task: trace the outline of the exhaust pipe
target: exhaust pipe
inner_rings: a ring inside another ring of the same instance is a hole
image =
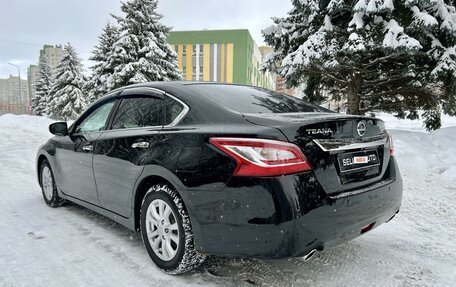
[[[315,255],[318,250],[316,249],[312,249],[311,251],[306,254],[303,258],[304,258],[304,261],[308,261]]]

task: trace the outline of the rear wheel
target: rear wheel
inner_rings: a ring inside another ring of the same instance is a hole
[[[51,207],[60,207],[65,201],[58,195],[57,188],[55,182],[53,173],[50,165],[48,161],[44,160],[41,165],[40,170],[40,180],[43,198],[47,205]]]
[[[174,189],[170,186],[166,184],[159,184],[150,188],[143,200],[141,210],[141,233],[143,241],[147,251],[151,258],[158,267],[169,274],[182,274],[195,268],[201,264],[204,260],[205,256],[197,252],[194,248],[193,233],[188,215],[182,200]]]

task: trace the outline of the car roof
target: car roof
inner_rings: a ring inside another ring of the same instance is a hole
[[[205,85],[209,85],[232,86],[240,86],[259,89],[263,89],[264,88],[232,83],[210,82],[204,81],[186,81],[180,80],[182,81],[165,81],[147,82],[135,84],[130,85],[118,88],[110,92],[109,94],[116,93],[116,92],[131,88],[146,87],[162,89],[166,92],[166,88],[180,88],[185,89],[185,86]]]
[[[201,93],[197,90],[192,88],[192,86],[200,86],[204,85],[219,86],[224,88],[229,87],[243,87],[255,89],[261,89],[265,90],[264,88],[247,85],[215,82],[189,81],[159,81],[155,82],[147,82],[135,84],[130,85],[118,88],[110,92],[105,96],[101,98],[105,100],[119,95],[119,92],[132,88],[154,88],[160,90],[173,96],[186,103],[188,102],[192,103],[192,102],[196,101],[195,96]]]

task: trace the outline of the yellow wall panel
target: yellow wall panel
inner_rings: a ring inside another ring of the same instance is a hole
[[[211,44],[204,44],[203,47],[203,71],[203,81],[209,81],[211,78],[211,74],[210,76],[211,70]]]
[[[227,69],[226,78],[226,82],[229,83],[233,83],[233,53],[234,47],[233,43],[228,43],[227,46],[227,55],[226,66],[227,64],[226,71]]]
[[[221,44],[221,50],[220,48],[221,58],[221,65],[220,69],[221,73],[220,80],[221,82],[225,82],[226,80],[225,76],[226,74],[226,68],[225,64],[226,58],[226,53],[225,44]]]
[[[186,79],[184,80],[192,80],[193,68],[192,62],[193,52],[193,45],[191,44],[187,44],[186,47]]]

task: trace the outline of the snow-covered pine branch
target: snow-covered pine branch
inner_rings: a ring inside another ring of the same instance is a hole
[[[167,42],[167,38],[170,28],[160,23],[162,16],[157,13],[157,0],[132,0],[122,3],[121,9],[124,14],[123,16],[113,16],[117,22],[118,29],[118,33],[106,60],[102,60],[109,69],[114,69],[107,74],[103,74],[106,78],[107,89],[115,88],[131,84],[150,81],[162,81],[177,80],[181,79],[180,71],[178,70],[177,55],[170,47]],[[93,77],[104,76],[97,74],[95,70]]]
[[[436,116],[442,107],[447,114],[456,114],[456,9],[453,1],[445,0],[422,1],[416,0],[355,0],[351,1],[331,0],[292,0],[293,8],[285,18],[274,18],[275,25],[263,30],[265,42],[273,47],[274,51],[268,61],[268,68],[277,70],[285,79],[289,86],[298,86],[307,81],[312,81],[312,85],[306,85],[306,93],[317,95],[322,94],[316,89],[326,89],[334,99],[346,99],[348,103],[348,112],[354,114],[362,114],[375,108],[381,108],[402,117],[414,117],[419,109],[427,109],[426,127],[430,129],[438,128],[440,124]],[[309,94],[308,98],[319,98]]]
[[[52,77],[52,72],[50,67],[46,56],[43,56],[40,60],[38,69],[37,80],[35,84],[35,93],[31,101],[31,110],[33,115],[43,116],[48,114],[48,108],[50,100],[49,93],[53,82]]]
[[[92,75],[84,86],[84,90],[88,97],[89,102],[92,102],[111,91],[116,87],[113,79],[114,69],[117,63],[112,60],[114,51],[113,47],[119,38],[119,32],[117,27],[108,22],[103,29],[102,33],[99,37],[99,43],[94,49],[90,58],[90,60],[96,63],[91,67],[92,71]]]
[[[81,60],[78,56],[74,48],[68,43],[64,48],[64,52],[61,60],[56,67],[55,72],[55,78],[50,91],[50,103],[48,113],[52,118],[68,120],[69,119],[75,119],[87,106],[87,98],[83,91],[83,86],[85,82]]]

